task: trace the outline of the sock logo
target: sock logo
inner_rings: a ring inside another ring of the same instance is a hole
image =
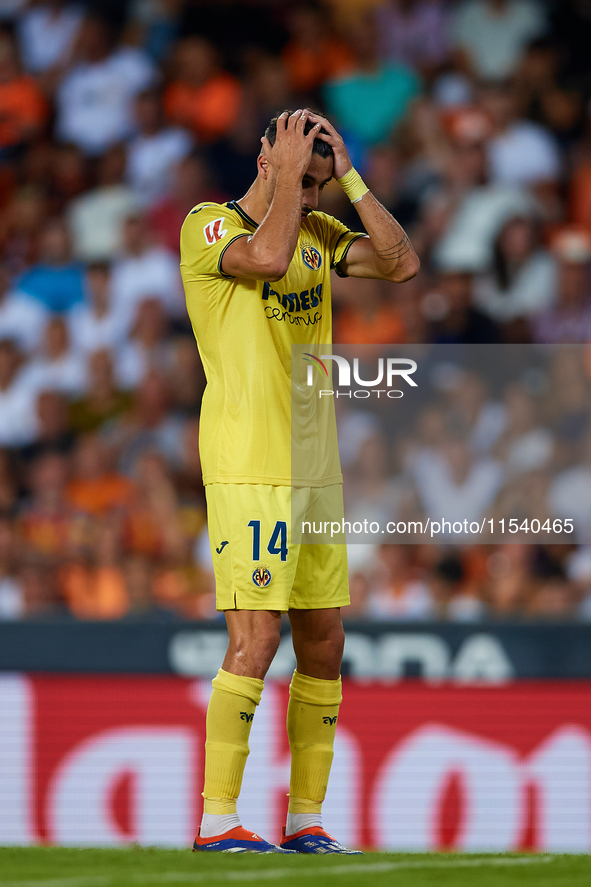
[[[329,725],[335,725],[337,721],[337,716],[332,717],[328,716],[327,716],[323,718],[323,723]]]
[[[250,714],[246,712],[240,712],[240,718],[241,720],[245,720],[247,723],[252,721],[254,717],[254,713]]]
[[[217,546],[216,548],[216,552],[220,555],[226,545],[230,543],[226,540],[224,542],[223,540],[219,548]]]

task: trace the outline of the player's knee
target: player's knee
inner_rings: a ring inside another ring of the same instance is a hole
[[[230,654],[235,660],[244,663],[250,672],[254,667],[257,676],[264,676],[276,653],[280,642],[280,633],[272,628],[265,630],[259,631],[256,636],[250,635],[243,635],[235,640],[230,646]]]
[[[336,626],[331,634],[330,643],[333,659],[335,660],[341,661],[343,656],[345,639],[344,630],[342,625]]]
[[[270,665],[278,649],[280,642],[280,634],[277,632],[270,632],[262,638],[257,638],[255,642],[256,648],[260,650],[261,654]]]
[[[323,662],[325,666],[339,667],[342,660],[344,649],[344,631],[342,626],[335,626],[328,635],[315,645],[313,655]]]

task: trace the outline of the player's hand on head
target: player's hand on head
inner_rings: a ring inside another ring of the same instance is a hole
[[[263,151],[268,162],[276,171],[285,170],[291,171],[301,179],[309,165],[311,158],[314,140],[318,135],[321,125],[320,123],[314,125],[307,135],[304,131],[310,112],[299,109],[290,115],[285,111],[277,118],[277,130],[274,146],[265,136],[261,139]]]
[[[340,179],[353,167],[346,147],[342,137],[331,123],[324,117],[310,111],[309,116],[310,121],[315,124],[320,124],[321,130],[317,133],[316,137],[324,141],[332,147],[334,158],[334,170],[333,174],[336,179]]]

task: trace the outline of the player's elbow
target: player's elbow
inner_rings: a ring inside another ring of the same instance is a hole
[[[251,251],[250,256],[251,270],[255,272],[258,278],[270,282],[275,282],[281,280],[287,273],[292,256],[284,255],[280,252],[257,248]]]
[[[261,268],[264,280],[271,282],[276,282],[282,279],[287,273],[289,266],[289,262],[283,263],[278,260],[274,260],[274,261],[266,263]]]
[[[415,277],[418,273],[420,269],[420,261],[416,254],[413,258],[403,264],[405,265],[396,267],[388,279],[396,283],[403,283]]]

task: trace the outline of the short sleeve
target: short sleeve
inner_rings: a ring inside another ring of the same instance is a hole
[[[361,232],[354,232],[341,222],[327,214],[324,218],[331,259],[330,264],[331,269],[335,269],[338,276],[346,277],[347,275],[340,271],[337,266],[341,263],[346,256],[351,244],[356,240],[367,235]]]
[[[181,253],[181,267],[185,279],[194,279],[198,277],[211,276],[232,279],[231,275],[224,274],[222,270],[222,262],[225,251],[239,237],[249,236],[253,233],[245,229],[229,208],[220,204],[204,204],[192,210],[185,219],[181,231],[180,249]]]

